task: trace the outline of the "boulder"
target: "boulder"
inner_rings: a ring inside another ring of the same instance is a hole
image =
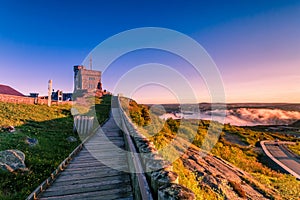
[[[76,142],[77,140],[75,137],[71,136],[69,136],[69,137],[65,139],[69,142]]]
[[[7,171],[12,172],[19,170],[23,171],[27,171],[27,169],[25,163],[25,154],[22,152],[18,150],[6,150],[0,152],[0,169]]]
[[[8,132],[12,133],[16,131],[16,130],[14,126],[2,126],[4,127],[0,127],[0,131],[3,132]]]
[[[11,133],[12,133],[16,131],[17,130],[13,127],[15,126],[10,126],[6,129]]]
[[[38,139],[34,138],[32,138],[26,137],[25,142],[27,144],[32,147],[37,145],[38,143]]]

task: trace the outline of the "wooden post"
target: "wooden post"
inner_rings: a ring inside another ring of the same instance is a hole
[[[52,98],[51,100],[52,92],[52,80],[49,80],[48,85],[48,105],[50,108],[51,104]]]

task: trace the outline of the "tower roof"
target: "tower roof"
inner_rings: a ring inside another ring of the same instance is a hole
[[[0,83],[0,94],[12,95],[17,96],[21,96],[23,97],[26,96],[16,90],[12,88],[11,87],[6,85],[1,85]]]

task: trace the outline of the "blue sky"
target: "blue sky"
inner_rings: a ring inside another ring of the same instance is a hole
[[[71,92],[73,87],[73,65],[80,64],[92,49],[104,40],[113,35],[126,30],[142,27],[162,27],[176,30],[190,36],[201,44],[211,56],[219,69],[223,79],[227,102],[300,102],[300,55],[300,1],[168,1],[85,1],[81,0],[69,1],[0,1],[0,83],[10,85],[25,94],[32,92],[46,93],[48,80],[53,79],[54,89],[61,89],[67,92]],[[125,59],[119,61],[119,67],[128,66],[135,61],[134,53]],[[110,77],[103,76],[103,86],[111,91],[114,84]],[[197,97],[199,101],[209,101],[209,98],[205,92],[200,91],[202,87],[198,87],[199,93]],[[140,52],[140,62],[152,62],[151,58],[159,56],[154,53],[144,59],[142,55],[146,53]],[[142,95],[140,91],[139,100],[143,102]],[[186,68],[183,61],[181,68]],[[202,81],[193,83],[200,85]],[[164,103],[170,101],[161,99]],[[157,61],[164,60],[158,57]],[[151,89],[147,87],[148,93]]]

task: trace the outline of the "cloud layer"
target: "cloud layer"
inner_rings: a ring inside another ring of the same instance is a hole
[[[289,111],[278,109],[270,109],[260,108],[262,109],[254,108],[239,108],[237,109],[231,109],[226,111],[225,123],[229,123],[233,125],[240,126],[244,126],[267,125],[283,125],[290,124],[300,119],[300,111]],[[217,121],[222,122],[222,117],[218,115],[222,112],[219,110],[215,110],[211,111],[206,111],[200,114],[200,119],[212,120],[211,119],[212,114],[217,117],[214,117]],[[162,118],[170,118],[168,117],[177,118],[183,117],[186,119],[192,119],[199,118],[199,114],[188,115],[178,114],[174,115],[174,114],[167,113],[162,116]]]

